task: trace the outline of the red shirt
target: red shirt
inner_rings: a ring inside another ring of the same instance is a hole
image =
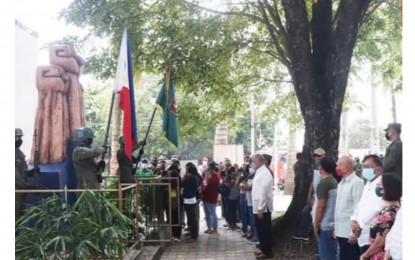
[[[220,179],[219,174],[216,173],[208,177],[207,181],[207,185],[202,185],[202,200],[203,202],[212,203],[216,204],[217,203],[219,188],[220,183]]]

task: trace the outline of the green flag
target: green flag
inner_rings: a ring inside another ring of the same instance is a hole
[[[174,84],[173,73],[171,70],[171,66],[167,65],[164,79],[162,87],[159,93],[156,101],[156,105],[162,110],[163,118],[163,135],[168,141],[170,143],[177,149],[179,142],[178,126],[178,122],[176,112],[176,106],[174,92]]]

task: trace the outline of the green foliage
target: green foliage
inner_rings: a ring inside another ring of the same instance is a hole
[[[360,62],[369,61],[372,65],[372,70],[380,74],[383,80],[389,88],[392,86],[392,80],[395,88],[391,91],[402,91],[402,36],[401,15],[400,3],[398,0],[394,0],[387,4],[385,2],[369,16],[366,19],[359,32],[359,39],[356,46],[355,55],[356,60]]]
[[[226,5],[226,11],[248,15],[223,15],[197,7],[198,1],[169,0],[165,1],[138,1],[134,0],[94,1],[75,0],[69,7],[61,12],[61,17],[71,24],[90,28],[90,36],[110,39],[110,44],[86,58],[86,71],[102,78],[109,78],[114,75],[120,42],[124,24],[127,25],[132,46],[132,54],[136,72],[156,73],[160,76],[166,63],[173,64],[175,72],[176,100],[178,107],[178,115],[183,153],[190,153],[203,150],[205,155],[211,146],[210,142],[198,142],[197,139],[208,140],[212,134],[212,128],[225,118],[232,127],[229,138],[233,142],[243,142],[245,147],[249,147],[250,127],[245,118],[249,117],[249,106],[247,102],[249,93],[275,93],[273,100],[264,99],[264,107],[257,116],[267,144],[271,143],[271,135],[273,127],[278,120],[285,119],[295,126],[301,125],[303,121],[300,115],[295,94],[280,82],[288,82],[289,57],[285,62],[280,53],[285,53],[287,57],[290,49],[283,37],[272,38],[266,25],[252,17],[263,17],[257,5],[250,1],[243,1],[237,5]],[[368,17],[360,30],[355,57],[361,61],[370,59],[386,80],[397,79],[396,85],[399,90],[400,83],[400,30],[397,13],[399,6],[396,0],[384,4]],[[145,134],[153,108],[151,103],[155,97],[160,86],[153,85],[153,91],[137,99],[139,133]],[[150,155],[171,154],[159,137],[161,122],[160,117],[156,115],[149,137],[146,154]],[[273,7],[282,19],[281,26],[287,30],[283,5],[278,1],[274,1]],[[314,1],[306,1],[307,17],[311,22]],[[274,32],[283,34],[272,18],[269,23],[276,28]],[[334,14],[341,1],[333,1],[332,7]],[[392,41],[377,41],[380,38]]]
[[[128,231],[133,226],[133,222],[128,218],[119,212],[117,208],[104,198],[101,194],[86,190],[81,195],[73,206],[62,202],[60,198],[54,196],[42,200],[39,205],[31,207],[16,223],[15,253],[17,259],[114,259],[118,258],[124,254],[126,250],[122,242],[126,237]]]

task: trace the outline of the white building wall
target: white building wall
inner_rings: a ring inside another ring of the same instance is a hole
[[[32,143],[34,128],[35,115],[37,107],[38,95],[35,82],[36,71],[38,60],[38,38],[36,32],[30,29],[16,20],[15,25],[15,127],[21,128],[24,132],[23,143],[20,149],[25,153],[27,161],[30,157],[30,152]]]

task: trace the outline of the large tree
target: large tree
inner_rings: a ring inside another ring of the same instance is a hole
[[[179,120],[186,134],[196,134],[203,130],[203,126],[216,123],[232,114],[239,114],[248,107],[247,94],[252,91],[260,92],[271,87],[276,91],[281,91],[280,81],[288,81],[292,83],[299,105],[305,128],[303,155],[296,178],[293,200],[279,226],[290,227],[304,205],[311,178],[313,159],[313,149],[323,147],[330,156],[336,157],[340,130],[340,119],[353,53],[360,29],[369,15],[374,15],[379,8],[399,8],[399,1],[389,0],[242,0],[234,4],[227,2],[225,8],[216,9],[207,5],[200,6],[200,1],[180,0],[158,1],[138,1],[134,0],[94,1],[76,0],[61,14],[70,22],[79,26],[91,25],[91,33],[100,36],[111,36],[112,44],[104,54],[92,56],[89,60],[89,70],[108,77],[116,70],[114,64],[124,22],[128,21],[133,47],[133,54],[137,70],[161,72],[164,63],[175,62],[177,89],[183,93],[182,107],[179,111]],[[284,71],[288,73],[288,77],[282,76]]]

